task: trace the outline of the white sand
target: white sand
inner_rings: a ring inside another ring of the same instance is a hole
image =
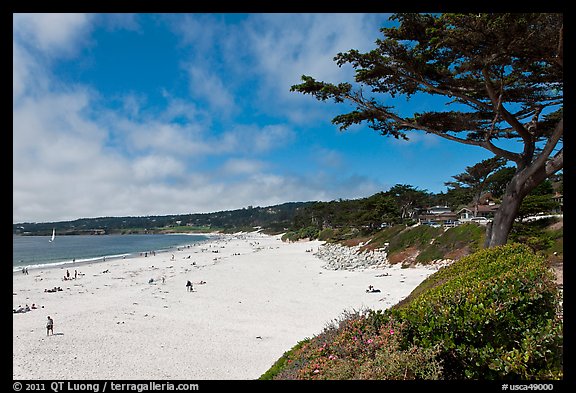
[[[13,307],[36,304],[40,307],[26,313],[13,313],[13,378],[71,380],[94,379],[226,380],[257,379],[285,352],[302,339],[319,334],[330,321],[341,317],[344,311],[387,308],[405,297],[434,270],[419,268],[366,269],[362,271],[332,271],[321,268],[323,264],[309,249],[316,251],[321,242],[283,243],[279,237],[253,233],[227,236],[203,245],[183,249],[173,253],[158,253],[154,256],[109,261],[69,267],[72,277],[75,269],[84,274],[74,280],[64,281],[66,267],[33,269],[27,275],[17,272],[13,274]],[[48,314],[54,319],[54,335],[47,337],[45,326]],[[188,292],[185,286],[187,280],[197,283],[203,280],[206,284],[194,284],[194,292]],[[382,293],[365,293],[368,284],[380,289]],[[48,294],[43,290],[60,286],[63,291]],[[376,277],[387,271],[391,276]]]

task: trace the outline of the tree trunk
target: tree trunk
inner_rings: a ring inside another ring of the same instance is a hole
[[[523,198],[521,198],[516,194],[511,195],[506,193],[498,210],[495,214],[493,221],[488,224],[486,234],[485,247],[488,248],[502,245],[507,243],[508,236],[511,230],[518,211]]]
[[[544,166],[539,168],[529,167],[516,173],[508,184],[500,206],[495,214],[492,222],[487,225],[486,236],[484,247],[488,248],[506,244],[515,219],[524,198],[538,185],[547,178]]]

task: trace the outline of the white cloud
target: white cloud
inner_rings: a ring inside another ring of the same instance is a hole
[[[335,168],[337,169],[342,167],[345,160],[343,154],[337,151],[330,149],[320,147],[315,150],[316,155],[316,159],[320,164],[321,166],[331,168]]]
[[[226,161],[222,166],[221,170],[224,175],[252,175],[261,172],[265,165],[262,161],[250,159],[232,158]]]
[[[190,92],[193,97],[206,101],[210,105],[211,109],[225,115],[229,115],[236,112],[236,106],[234,96],[227,88],[225,84],[218,75],[198,66],[194,65],[189,67],[190,83]]]
[[[252,48],[257,70],[263,74],[267,83],[265,87],[272,90],[272,94],[288,99],[296,94],[288,92],[291,85],[299,83],[302,74],[310,75],[317,79],[335,83],[351,79],[353,75],[351,69],[340,69],[332,59],[337,53],[355,49],[362,51],[375,48],[375,39],[379,37],[379,29],[384,19],[383,15],[373,14],[341,13],[325,14],[259,14],[253,16],[254,21],[247,30],[247,38],[250,42],[249,48]]]
[[[179,156],[188,155],[207,154],[212,150],[209,145],[203,139],[200,131],[192,125],[182,125],[174,123],[157,121],[139,122],[135,122],[124,119],[118,121],[118,128],[124,131],[127,139],[127,143],[126,148],[137,154],[152,151],[164,154]]]
[[[70,220],[83,217],[209,212],[258,205],[263,206],[291,201],[325,200],[363,196],[378,188],[370,179],[342,173],[301,172],[296,175],[275,172],[274,153],[300,142],[297,130],[280,117],[300,117],[303,122],[311,119],[302,102],[290,101],[289,85],[304,72],[319,78],[339,77],[338,68],[332,60],[337,51],[358,47],[356,40],[376,33],[367,22],[377,18],[367,15],[249,15],[246,19],[261,25],[247,28],[242,22],[225,29],[215,15],[185,16],[185,20],[194,21],[183,36],[193,55],[206,54],[201,60],[184,59],[182,64],[188,72],[194,101],[179,98],[164,89],[165,107],[151,107],[147,92],[131,92],[121,97],[105,97],[81,84],[66,84],[51,72],[52,60],[61,57],[71,58],[92,38],[89,34],[102,19],[80,14],[23,14],[14,16],[13,69],[13,174],[13,222]],[[317,160],[332,168],[341,167],[343,157],[335,151],[323,149]],[[107,20],[106,28],[141,29],[135,18]],[[247,116],[253,108],[280,116],[261,125]],[[255,76],[265,77],[259,84],[249,87],[260,92],[256,99],[247,94],[237,95],[242,84],[253,81]],[[206,21],[216,22],[211,28],[205,25]],[[242,59],[237,63],[229,63],[235,57]]]
[[[135,159],[132,164],[132,170],[137,181],[142,182],[153,182],[158,180],[162,181],[167,178],[178,177],[185,173],[185,169],[183,163],[169,156],[155,154]]]
[[[82,91],[77,91],[66,94],[47,94],[37,98],[25,100],[13,110],[13,143],[15,168],[21,164],[28,165],[36,162],[40,163],[65,165],[69,163],[73,164],[78,158],[89,159],[97,153],[106,137],[106,131],[85,118],[84,112],[88,109],[90,99],[87,93]]]
[[[381,36],[379,30],[388,16],[380,14],[342,13],[325,13],[273,14],[256,13],[244,15],[233,22],[224,19],[233,17],[218,15],[186,15],[182,18],[166,17],[175,33],[180,37],[181,42],[190,52],[184,66],[190,72],[192,96],[205,97],[213,107],[223,109],[226,116],[249,105],[257,111],[278,117],[283,116],[300,123],[326,119],[327,105],[310,105],[313,99],[290,91],[291,86],[301,82],[300,77],[304,74],[313,76],[317,79],[336,83],[353,79],[353,70],[349,67],[340,67],[332,60],[337,53],[355,49],[366,51],[375,48],[375,40]],[[242,102],[234,101],[233,94],[242,97]]]
[[[29,55],[20,46],[13,42],[13,100],[15,101],[20,97],[25,94],[32,76],[36,74],[33,69],[34,64]]]
[[[54,54],[59,55],[70,55],[76,50],[78,45],[82,42],[89,27],[90,18],[90,14],[66,13],[26,13],[24,14],[13,14],[13,28],[14,34],[22,40],[27,42],[29,46],[40,51],[50,55]]]
[[[253,147],[256,152],[264,152],[285,146],[294,140],[295,134],[291,129],[284,125],[267,125],[259,129],[250,135],[246,135],[246,140],[253,142]]]

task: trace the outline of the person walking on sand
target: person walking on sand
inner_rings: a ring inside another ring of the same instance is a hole
[[[193,290],[193,283],[192,285],[191,281],[188,280],[186,284],[187,290],[190,292],[194,291]]]
[[[47,332],[47,337],[51,332],[53,336],[53,324],[54,324],[53,320],[49,315],[47,318],[48,320],[46,326]]]

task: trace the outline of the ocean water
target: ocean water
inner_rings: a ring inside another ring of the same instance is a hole
[[[82,235],[56,236],[54,241],[50,242],[50,236],[13,236],[13,271],[20,271],[24,267],[34,268],[46,265],[63,265],[75,262],[86,262],[136,256],[144,253],[153,251],[157,253],[170,251],[179,247],[184,247],[208,241],[210,237],[202,235],[180,234],[152,234],[148,235]]]

